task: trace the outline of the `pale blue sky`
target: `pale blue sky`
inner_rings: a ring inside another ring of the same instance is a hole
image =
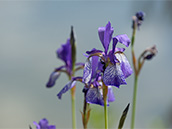
[[[137,30],[135,47],[137,56],[146,48],[155,44],[158,49],[158,55],[152,60],[146,62],[141,72],[139,80],[136,117],[136,127],[141,128],[160,127],[152,125],[156,120],[167,125],[168,114],[172,105],[171,83],[172,61],[171,57],[172,39],[171,35],[172,33],[172,2],[166,2],[144,1],[140,2],[134,1],[107,1],[95,2],[87,1],[64,1],[49,2],[31,1],[16,1],[10,2],[1,1],[0,4],[0,87],[0,128],[28,128],[29,124],[33,126],[32,122],[37,121],[45,117],[50,120],[50,124],[54,124],[59,128],[71,128],[70,95],[68,93],[63,96],[62,100],[58,100],[56,96],[58,92],[68,81],[66,76],[63,74],[52,89],[46,89],[45,85],[51,72],[58,66],[62,65],[62,62],[56,58],[56,50],[63,43],[65,43],[70,33],[70,26],[73,25],[76,37],[77,45],[77,61],[84,62],[86,58],[82,55],[85,51],[93,49],[93,47],[102,49],[98,36],[97,29],[101,26],[105,26],[109,20],[114,28],[114,32],[113,36],[120,34],[127,34],[130,38],[132,31],[131,27],[132,21],[132,15],[141,10],[146,13],[145,21],[138,32]],[[117,100],[110,105],[110,109],[116,116],[113,127],[117,127],[116,123],[118,122],[120,115],[127,104],[132,102],[133,80],[133,75],[127,79],[128,85],[120,88],[121,89],[114,88],[114,93]],[[83,97],[82,90],[83,85],[78,83],[76,96],[77,110],[77,126],[82,128],[80,110],[82,110]],[[125,129],[130,127],[131,109],[124,125]],[[125,52],[131,63],[130,47]],[[92,106],[101,110],[104,109],[99,106]],[[78,75],[83,73],[81,71]]]

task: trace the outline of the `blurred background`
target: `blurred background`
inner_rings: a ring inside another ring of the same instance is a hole
[[[47,2],[49,1],[1,1],[0,4],[0,129],[28,129],[29,125],[34,126],[32,121],[38,121],[43,118],[47,118],[51,124],[55,124],[57,128],[71,128],[71,111],[70,92],[66,93],[60,101],[56,95],[68,81],[67,76],[63,74],[57,81],[55,86],[49,90],[45,86],[48,80],[50,73],[57,67],[64,63],[56,58],[56,50],[69,38],[71,25],[73,25],[77,44],[77,61],[82,62],[86,60],[83,54],[85,51],[90,50],[94,47],[98,49],[103,49],[98,36],[98,27],[105,26],[109,20],[114,28],[114,36],[120,34],[126,34],[131,38],[132,31],[131,27],[132,23],[132,17],[138,11],[143,10],[146,15],[145,20],[139,30],[136,34],[135,47],[137,58],[146,48],[156,44],[158,51],[157,56],[150,61],[145,62],[139,78],[137,100],[135,128],[172,128],[172,87],[171,83],[172,63],[171,53],[172,45],[172,1],[143,1],[141,2],[133,1],[55,1]],[[134,78],[132,74],[127,80],[128,85],[122,86],[118,89],[114,87],[115,102],[111,103],[109,109],[109,120],[111,128],[116,128],[123,110],[128,103],[132,103],[133,83]],[[96,105],[91,105],[92,110],[89,125],[90,128],[99,128],[104,127],[103,107]],[[77,128],[82,128],[81,114],[80,113],[83,107],[83,94],[82,92],[83,84],[77,82],[76,97]],[[131,106],[125,123],[123,128],[130,128],[131,112]],[[131,63],[131,50],[130,47],[124,51]],[[76,74],[82,75],[82,70]]]

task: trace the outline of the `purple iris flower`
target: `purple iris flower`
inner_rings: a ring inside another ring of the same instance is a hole
[[[102,72],[104,65],[102,64],[97,56],[94,56],[89,59],[91,63],[88,63],[92,66],[90,66],[86,64],[85,66],[87,66],[88,68],[88,70],[84,70],[84,75],[88,73],[91,77],[86,78],[80,77],[76,77],[72,78],[72,80],[67,84],[66,85],[57,95],[60,100],[62,96],[62,95],[72,88],[75,84],[76,81],[79,81],[85,85],[83,89],[83,91],[85,94],[86,99],[85,97],[87,103],[96,104],[103,106],[104,106],[103,92],[102,83]],[[107,102],[112,102],[115,100],[114,95],[112,89],[113,88],[109,86],[108,89],[108,93]],[[93,51],[97,51],[95,50],[97,49],[93,49],[92,51],[88,51],[87,54]],[[89,67],[93,67],[93,69],[90,69]],[[89,71],[90,70],[91,70],[93,71]],[[91,72],[91,74],[89,74],[90,73]],[[109,107],[109,103],[108,104]],[[85,80],[86,79],[88,80]],[[88,83],[85,83],[86,82]]]
[[[93,63],[90,58],[96,56],[97,58],[100,57],[102,65],[104,65],[102,68],[104,69],[102,70],[103,76],[102,78],[105,85],[110,86],[114,86],[118,87],[123,84],[127,84],[125,80],[127,77],[131,75],[133,71],[132,70],[130,65],[126,57],[123,53],[125,49],[123,48],[116,48],[117,43],[119,42],[128,47],[130,43],[130,41],[127,35],[126,34],[122,35],[119,35],[112,38],[113,30],[109,21],[106,27],[100,27],[98,30],[99,37],[102,44],[104,48],[104,51],[94,49],[91,51],[86,53],[90,55],[89,56],[85,64],[84,70],[83,81],[86,83],[90,83],[88,82],[92,79],[92,75],[95,68],[95,63]],[[108,52],[110,42],[113,40],[112,48],[113,49]]]
[[[44,119],[42,119],[38,122],[40,123],[34,122],[36,121],[33,122],[36,126],[37,129],[56,129],[56,126],[54,125],[50,125],[49,126],[48,121],[45,117]]]
[[[52,72],[46,85],[49,88],[54,86],[56,81],[59,77],[61,73],[61,72],[65,72],[70,78],[72,76],[73,72],[72,67],[73,69],[72,54],[70,40],[69,38],[65,44],[62,44],[61,48],[60,48],[56,51],[57,55],[57,57],[63,61],[64,61],[65,65],[61,66],[57,68]],[[84,65],[84,63],[76,63],[75,65],[79,67],[83,67]]]

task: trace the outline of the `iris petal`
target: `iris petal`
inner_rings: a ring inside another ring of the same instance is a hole
[[[71,72],[72,68],[72,62],[71,51],[71,47],[70,40],[69,38],[65,44],[62,44],[61,48],[60,48],[56,51],[57,55],[57,57],[64,61],[67,67],[68,72]]]
[[[126,56],[122,53],[116,53],[115,55],[116,57],[120,62],[121,69],[125,77],[126,78],[132,74],[133,72],[128,60],[127,60]]]
[[[75,86],[76,81],[72,81],[74,80],[71,81],[65,85],[65,86],[57,95],[60,100],[62,96],[62,95]]]
[[[99,87],[92,87],[94,88],[90,88],[87,93],[86,95],[86,99],[87,103],[96,104],[103,106],[104,106],[104,103],[102,91],[101,92],[102,89],[97,88]]]
[[[127,47],[129,46],[130,42],[130,40],[126,34],[122,34],[124,35],[118,35],[113,38],[114,39],[112,40],[117,39],[117,41],[121,43]]]
[[[110,86],[108,86],[108,95],[107,93],[108,98],[108,102],[112,102],[116,100],[115,99],[112,87]]]
[[[112,38],[113,30],[112,26],[111,28],[111,24],[109,21],[107,25],[105,26],[107,27],[102,27],[98,28],[98,32],[100,40],[101,41],[103,46],[105,50],[105,53],[106,55],[109,47],[109,44]]]
[[[33,123],[36,127],[37,129],[41,129],[39,124],[37,122],[33,121]]]
[[[113,86],[119,87],[121,84],[127,84],[125,80],[125,77],[123,73],[119,64],[120,63],[117,63],[113,65],[109,65],[105,70],[103,78],[103,83],[104,81],[105,85],[110,86],[108,85]]]
[[[84,81],[87,85],[90,81],[92,76],[92,58],[87,58],[84,68],[83,75],[83,83]]]
[[[44,129],[48,128],[48,121],[45,117],[44,119],[40,120],[39,124],[41,128],[42,129],[43,129],[46,128]]]
[[[55,72],[52,72],[49,78],[49,80],[47,84],[46,83],[47,88],[53,87],[54,86],[56,81],[59,77],[60,76],[60,72],[59,72],[53,71]]]

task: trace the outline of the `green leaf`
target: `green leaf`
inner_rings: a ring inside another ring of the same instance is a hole
[[[129,109],[130,103],[129,103],[123,112],[123,113],[121,117],[119,122],[118,129],[122,129],[124,123],[127,116],[128,111]]]
[[[71,54],[72,60],[72,67],[74,73],[74,69],[76,60],[76,50],[75,41],[73,29],[73,26],[71,26],[71,30],[70,39],[71,48],[72,56]]]

